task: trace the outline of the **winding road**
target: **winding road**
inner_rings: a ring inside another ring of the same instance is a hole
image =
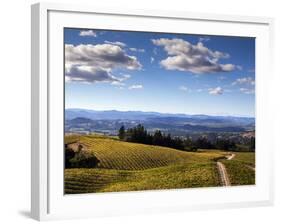
[[[220,179],[222,186],[231,186],[231,183],[227,173],[225,165],[221,162],[217,161],[217,166],[220,178]],[[235,154],[231,154],[231,155],[226,156],[227,161],[228,160],[232,160],[235,156]]]

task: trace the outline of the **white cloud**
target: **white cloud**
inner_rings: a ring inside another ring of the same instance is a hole
[[[188,90],[189,89],[185,86],[181,86],[180,85],[179,90],[187,92]]]
[[[128,49],[134,52],[139,52],[144,53],[146,51],[143,49],[134,48],[130,48]]]
[[[197,40],[199,40],[199,42],[206,42],[210,40],[210,38],[208,37],[201,37]]]
[[[121,68],[125,68],[131,70],[140,69],[141,65],[135,56],[131,56],[126,54],[124,50],[120,47],[115,45],[107,44],[99,44],[95,45],[89,44],[81,44],[76,46],[69,44],[65,44],[65,57],[67,65],[85,65],[99,67],[106,69]]]
[[[127,80],[132,76],[128,74],[124,74],[124,75],[121,76],[123,77],[118,77],[118,80],[116,81],[112,81],[111,84],[115,86],[123,86],[127,85],[123,82]]]
[[[127,79],[131,78],[131,75],[127,74],[124,74],[123,76],[123,80],[127,80]]]
[[[111,85],[118,86],[125,86],[125,83],[122,82],[118,80],[119,81],[115,81],[111,82]]]
[[[218,87],[214,88],[210,88],[209,90],[209,94],[214,95],[222,95],[224,91],[221,87]]]
[[[114,69],[119,69],[132,70],[141,69],[142,66],[139,62],[135,56],[130,56],[119,46],[108,44],[99,44],[95,45],[87,44],[88,45],[81,44],[76,46],[67,44],[65,46],[65,75],[68,81],[81,82],[85,83],[106,82],[115,83],[124,81],[126,79],[126,75],[118,79],[113,73]]]
[[[255,80],[251,77],[245,77],[241,78],[235,79],[237,80],[233,82],[232,85],[244,85],[242,84],[251,85],[255,85]]]
[[[229,54],[218,51],[213,51],[204,46],[203,42],[199,42],[195,45],[193,45],[187,41],[180,39],[173,39],[161,38],[159,39],[152,39],[153,44],[157,46],[163,46],[165,51],[167,52],[168,57],[160,62],[160,63],[165,69],[170,70],[188,71],[196,74],[213,73],[224,72],[228,72],[232,71],[238,67],[233,64],[223,64],[219,63],[219,60],[229,58],[230,56]]]
[[[242,69],[243,71],[243,67],[239,65],[237,65],[236,68],[241,71]]]
[[[97,34],[92,30],[82,30],[81,32],[80,30],[79,36],[88,36],[97,37]]]
[[[77,66],[72,66],[66,69],[66,77],[68,82],[80,82],[85,83],[104,82],[120,82],[120,80],[115,77],[114,76],[110,71],[100,68],[84,65],[79,65]]]
[[[255,92],[256,91],[252,88],[240,88],[240,92],[247,94],[254,94]]]
[[[104,43],[108,44],[115,45],[122,47],[125,47],[127,45],[125,43],[117,41],[115,42],[108,41],[104,41]]]
[[[150,60],[151,63],[153,63],[155,59],[153,58],[155,57],[151,57]]]
[[[139,84],[137,85],[132,85],[128,87],[129,90],[136,89],[143,89],[143,86]]]

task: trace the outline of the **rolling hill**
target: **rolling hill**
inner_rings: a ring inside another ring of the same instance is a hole
[[[94,154],[100,161],[99,167],[88,169],[83,168],[75,169],[65,169],[65,193],[72,193],[108,192],[112,191],[126,191],[154,189],[162,189],[217,186],[220,184],[218,174],[216,169],[215,160],[222,157],[227,153],[220,151],[211,150],[196,152],[185,152],[165,147],[155,146],[124,142],[112,138],[101,136],[87,135],[89,136],[65,136],[65,142],[68,143],[78,142],[83,145],[83,149]]]
[[[77,136],[65,137],[69,139],[68,141],[76,141],[83,144],[84,148],[89,151],[93,153],[100,161],[99,168],[109,169],[126,170],[141,170],[184,163],[205,162],[209,162],[214,159],[221,156],[222,152],[217,151],[217,153],[209,153],[208,151],[199,153],[191,152],[187,152],[181,151],[174,149],[165,147],[133,143],[125,142],[112,138],[101,136],[91,136]]]

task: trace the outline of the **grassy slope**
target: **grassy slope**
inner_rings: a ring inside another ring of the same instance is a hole
[[[111,138],[99,136],[81,136],[76,139],[80,142],[101,161],[98,168],[110,169],[125,170],[143,170],[147,169],[167,166],[175,164],[179,164],[188,162],[191,163],[199,162],[200,163],[209,161],[222,155],[222,152],[218,151],[204,151],[199,153],[189,152],[189,153],[170,148],[158,146],[154,146],[141,144],[124,142]],[[71,136],[66,138],[66,142],[71,142],[75,137]]]
[[[91,169],[65,169],[65,193],[79,193],[102,192],[143,190],[197,187],[219,186],[219,178],[214,160],[226,154],[220,151],[201,151],[196,153],[192,152],[184,152],[170,148],[123,142],[111,138],[98,136],[67,136],[65,140],[67,142],[78,141],[86,146],[86,148],[97,156],[101,161],[99,168]]]
[[[235,152],[236,156],[234,158],[235,161],[239,161],[246,164],[247,165],[252,166],[250,167],[255,167],[255,153],[251,152],[242,152],[238,153],[240,152],[236,153]]]
[[[80,193],[103,192],[132,191],[141,190],[164,189],[189,188],[192,187],[204,187],[219,186],[219,179],[217,171],[213,163],[209,162],[210,163],[188,164],[177,165],[138,171],[117,170],[101,169],[66,169],[65,188],[65,193]]]
[[[255,171],[250,167],[255,167],[255,153],[249,152],[244,152],[238,153],[240,152],[235,152],[235,156],[236,155],[233,159],[234,160],[226,160],[222,161],[225,165],[232,185],[251,185],[255,184]]]

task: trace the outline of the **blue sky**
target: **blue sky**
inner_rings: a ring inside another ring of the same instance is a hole
[[[226,115],[243,116],[255,116],[255,39],[244,37],[211,36],[201,35],[177,34],[138,32],[113,31],[74,29],[65,28],[64,34],[65,48],[65,108],[79,108],[99,110],[120,110],[124,111],[131,110],[194,114]]]

